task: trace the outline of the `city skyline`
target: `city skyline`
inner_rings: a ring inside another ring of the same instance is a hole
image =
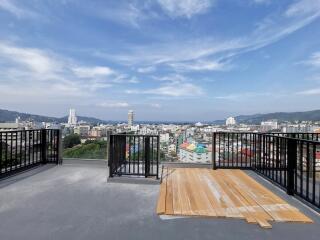
[[[257,113],[305,111],[319,108],[317,103],[320,93],[320,20],[320,0],[274,1],[270,0],[226,1],[195,0],[183,1],[162,0],[154,1],[94,1],[89,5],[84,1],[20,1],[0,0],[0,108],[51,116],[64,116],[71,106],[82,116],[91,116],[107,120],[121,120],[127,119],[128,110],[132,109],[140,120],[203,121],[222,119],[232,116]]]

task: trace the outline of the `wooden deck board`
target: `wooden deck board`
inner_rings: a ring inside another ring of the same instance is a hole
[[[166,181],[166,200],[165,206],[166,208],[165,214],[169,215],[173,215],[174,211],[173,210],[173,201],[172,184],[172,175],[174,171],[174,169],[168,169],[168,173]]]
[[[161,186],[160,187],[160,191],[157,206],[157,214],[164,214],[166,211],[165,202],[166,204],[166,193],[167,189],[166,185],[168,170],[169,169],[165,168],[163,174],[164,174]]]
[[[157,212],[160,216],[161,214],[170,215],[199,216],[220,217],[226,217],[244,219],[249,223],[256,223],[265,228],[272,228],[270,221],[311,223],[312,220],[272,192],[257,182],[241,170],[217,170],[190,168],[173,168],[165,170],[166,174],[160,187],[160,191],[157,206]]]

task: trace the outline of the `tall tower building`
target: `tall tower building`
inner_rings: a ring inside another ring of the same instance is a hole
[[[134,114],[133,110],[129,110],[128,115],[128,125],[130,128],[133,124],[134,118]]]
[[[68,122],[69,125],[76,125],[77,123],[77,118],[75,109],[70,109],[69,113]]]

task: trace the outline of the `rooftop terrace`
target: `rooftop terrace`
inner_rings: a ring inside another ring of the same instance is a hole
[[[252,171],[246,171],[250,176],[304,213],[313,220],[314,224],[290,223],[273,223],[273,228],[269,230],[263,229],[254,224],[247,224],[244,220],[219,218],[187,218],[159,217],[156,213],[156,207],[159,190],[159,184],[142,184],[111,182],[107,182],[108,172],[106,161],[93,161],[65,160],[63,165],[46,165],[38,167],[32,170],[0,181],[0,227],[1,239],[7,240],[24,239],[140,239],[254,239],[319,239],[320,229],[320,219],[318,214],[297,200],[262,178]]]

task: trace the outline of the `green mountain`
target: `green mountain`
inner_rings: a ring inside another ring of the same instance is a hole
[[[272,119],[276,119],[280,122],[291,121],[289,122],[298,121],[320,121],[320,110],[312,110],[314,111],[294,112],[279,112],[263,114],[245,115],[236,116],[235,118],[238,123],[256,124],[260,124],[261,121],[264,121]]]
[[[0,109],[0,122],[13,122],[18,117],[20,117],[22,121],[28,120],[32,120],[38,122],[47,122],[66,123],[67,121],[67,116],[59,118],[55,117],[51,117],[38,115],[26,113],[16,112],[18,111],[12,111]],[[107,121],[91,117],[78,116],[78,121],[85,121],[85,122],[94,124],[101,123],[107,123]]]
[[[320,121],[320,110],[312,110],[314,111],[294,112],[279,112],[263,114],[243,115],[236,116],[235,118],[238,123],[255,124],[260,124],[260,122],[272,119],[276,119],[281,122],[290,121],[290,122],[297,121]],[[23,120],[33,120],[37,122],[46,122],[67,123],[67,116],[59,118],[57,117],[51,117],[32,114],[18,112],[14,111],[4,110],[0,109],[0,122],[13,122],[19,116]],[[78,116],[78,120],[93,124],[117,122],[118,121],[107,121],[91,117]],[[217,120],[212,123],[219,124],[224,124],[226,120]]]

